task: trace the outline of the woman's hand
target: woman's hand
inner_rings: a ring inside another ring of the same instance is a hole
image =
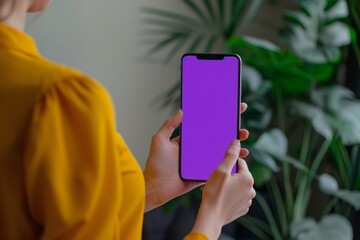
[[[238,158],[240,150],[240,144],[238,140],[234,140],[228,149],[225,157],[223,161],[211,175],[203,190],[203,197],[196,221],[194,226],[192,232],[200,232],[206,235],[210,239],[218,239],[222,226],[223,226],[244,215],[249,211],[252,201],[256,194],[253,185],[254,181],[252,176],[248,169],[245,161]],[[231,174],[232,168],[238,160],[238,172],[235,174]]]
[[[144,172],[146,191],[146,199],[145,212],[149,211],[154,208],[159,206],[174,198],[190,191],[199,186],[203,185],[203,182],[199,182],[183,181],[179,175],[179,137],[172,140],[169,139],[174,131],[181,123],[183,114],[181,110],[179,110],[165,122],[158,132],[153,136],[149,155]],[[247,130],[241,128],[240,133],[240,140],[243,140],[247,138],[249,134]],[[245,157],[249,154],[247,149],[242,149],[239,152],[238,157]],[[246,103],[241,103],[241,112],[245,111],[247,107]]]

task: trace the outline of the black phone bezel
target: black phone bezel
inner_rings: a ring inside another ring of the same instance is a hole
[[[240,134],[239,130],[241,126],[241,113],[240,109],[241,99],[242,85],[241,87],[242,69],[242,60],[240,56],[236,54],[218,53],[185,53],[181,58],[181,66],[180,70],[181,74],[180,99],[180,107],[181,111],[183,108],[182,104],[183,94],[183,61],[185,57],[190,56],[194,56],[198,58],[196,59],[203,60],[223,60],[226,56],[235,57],[238,59],[239,68],[238,75],[238,108],[236,132],[237,132],[237,139],[240,139]],[[182,133],[182,125],[180,125],[179,130],[180,141],[179,142],[179,174],[180,178],[184,181],[192,181],[205,182],[208,180],[200,179],[188,179],[183,177],[181,173],[181,164],[182,160],[181,156],[182,146],[182,137],[181,139]],[[236,171],[238,171],[238,166],[236,163]]]

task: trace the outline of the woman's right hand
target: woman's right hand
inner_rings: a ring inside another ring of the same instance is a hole
[[[238,140],[234,140],[228,149],[223,161],[211,175],[203,190],[203,196],[201,204],[195,224],[191,232],[200,232],[207,236],[210,239],[218,239],[221,232],[221,227],[244,215],[248,212],[256,193],[253,187],[254,180],[248,169],[246,162],[242,159],[238,159],[240,148],[240,143]],[[231,174],[232,169],[238,160],[238,170],[236,174]]]

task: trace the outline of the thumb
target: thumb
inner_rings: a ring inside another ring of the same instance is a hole
[[[238,139],[234,139],[236,140],[233,140],[228,149],[225,155],[224,160],[220,163],[219,168],[223,168],[226,172],[231,173],[232,170],[238,159],[238,158],[240,151],[240,143]]]
[[[159,130],[158,133],[158,135],[167,139],[171,139],[170,138],[176,128],[181,124],[183,116],[183,114],[182,110],[179,109],[174,115],[167,119]]]
[[[247,172],[249,171],[246,161],[244,159],[240,159],[239,157],[238,162],[238,173],[243,172]]]

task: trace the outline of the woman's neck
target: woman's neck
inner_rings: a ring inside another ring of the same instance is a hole
[[[8,25],[21,31],[24,31],[26,18],[27,10],[28,6],[26,5],[27,1],[18,1],[18,3],[16,7],[12,11],[10,15],[4,20],[2,22]]]

